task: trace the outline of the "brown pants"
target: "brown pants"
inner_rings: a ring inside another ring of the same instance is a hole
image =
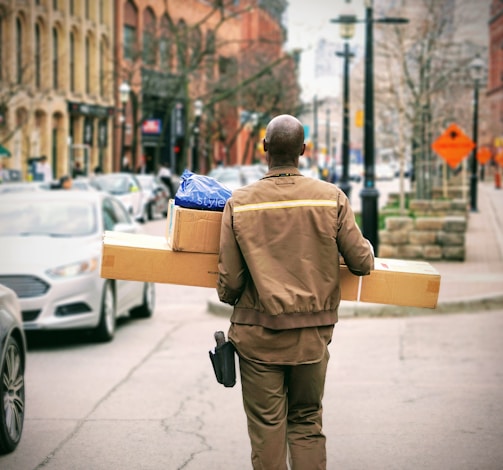
[[[326,458],[325,437],[322,431],[322,400],[329,354],[327,350],[324,358],[320,363],[291,366],[260,364],[239,358],[243,400],[248,425],[248,429],[252,450],[252,463],[254,470],[287,470],[287,445],[289,450],[290,470],[326,470]]]

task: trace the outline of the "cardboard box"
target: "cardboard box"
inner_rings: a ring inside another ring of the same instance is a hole
[[[361,291],[359,297],[359,301],[366,302],[404,306],[431,308],[436,308],[440,286],[440,274],[427,262],[421,261],[376,258],[374,269],[369,276],[361,277]]]
[[[170,200],[168,208],[168,212],[166,232],[166,238],[170,247],[174,251],[178,251],[202,253],[219,253],[220,232],[222,212],[216,211],[189,209],[178,206],[174,204],[174,200]]]
[[[218,275],[218,253],[175,252],[170,248],[165,237],[137,234],[129,234],[107,231],[103,238],[101,276],[105,278],[143,281],[215,288]],[[440,275],[429,263],[421,261],[410,261],[376,258],[375,269],[370,275],[361,277],[353,275],[345,265],[341,265],[341,288],[342,300],[357,301],[405,306],[432,308],[436,307],[440,285]]]
[[[139,234],[127,234],[116,232],[106,231],[103,238],[103,244],[101,270],[101,277],[111,279],[134,280],[159,283],[163,283],[216,288],[218,259],[218,254],[179,252],[171,250],[165,237]]]

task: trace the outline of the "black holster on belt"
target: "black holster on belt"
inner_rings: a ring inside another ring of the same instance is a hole
[[[209,350],[209,355],[214,371],[218,383],[222,384],[226,387],[233,387],[236,382],[235,353],[235,349],[232,343],[228,341],[225,341],[225,337],[223,332],[219,331],[214,334],[217,344],[213,352]]]

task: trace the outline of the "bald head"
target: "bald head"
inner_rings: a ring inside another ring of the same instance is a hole
[[[304,130],[300,121],[296,118],[290,115],[284,114],[276,117],[271,120],[267,126],[266,131],[266,135],[263,143],[264,149],[267,153],[270,167],[277,166],[291,165],[298,166],[298,157],[303,154],[305,148],[304,141]]]

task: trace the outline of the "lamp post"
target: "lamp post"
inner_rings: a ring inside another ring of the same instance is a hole
[[[360,192],[362,228],[363,235],[372,243],[375,253],[378,254],[378,201],[379,193],[375,186],[375,152],[374,129],[374,99],[373,66],[373,23],[396,24],[402,24],[410,22],[407,18],[389,17],[373,19],[373,0],[365,0],[365,20],[358,20],[349,16],[344,16],[331,21],[335,23],[348,22],[364,22],[366,26],[364,88],[364,186]]]
[[[470,192],[470,207],[472,212],[477,212],[477,195],[478,173],[478,163],[477,159],[478,141],[478,113],[479,89],[480,81],[482,80],[484,71],[484,61],[478,56],[470,63],[470,73],[474,83],[473,98],[473,131],[472,138],[475,145],[472,152],[471,163]]]
[[[366,33],[365,48],[364,96],[364,185],[360,193],[361,201],[361,209],[362,231],[364,236],[370,241],[374,248],[376,255],[378,252],[378,201],[379,193],[375,185],[375,151],[374,128],[374,104],[373,61],[373,9],[372,0],[365,2],[366,13],[365,18]]]
[[[202,114],[203,108],[203,102],[198,99],[194,101],[194,116],[193,139],[193,156],[192,160],[193,172],[197,173],[199,169],[199,144],[200,126],[200,122]]]
[[[126,106],[129,99],[130,89],[129,84],[124,80],[119,87],[119,95],[120,101],[122,105],[122,122],[121,149],[121,153],[120,157],[121,167],[122,167],[124,163],[123,159],[124,159],[125,144],[126,124]]]
[[[365,0],[365,5],[366,13],[365,17],[366,35],[365,45],[364,102],[364,186],[360,192],[362,213],[361,214],[363,235],[370,241],[374,248],[376,254],[378,254],[378,201],[379,193],[375,185],[375,150],[374,127],[374,87],[373,64],[373,23],[398,24],[408,23],[409,20],[405,18],[389,17],[373,19],[373,0]]]
[[[351,192],[351,185],[349,181],[349,168],[350,146],[350,126],[349,122],[350,110],[349,85],[349,66],[350,58],[354,56],[349,47],[349,41],[354,35],[356,15],[340,15],[337,20],[330,21],[340,23],[340,35],[344,42],[344,48],[343,52],[337,52],[336,55],[344,59],[343,74],[343,120],[342,143],[342,174],[339,186],[349,199]]]

